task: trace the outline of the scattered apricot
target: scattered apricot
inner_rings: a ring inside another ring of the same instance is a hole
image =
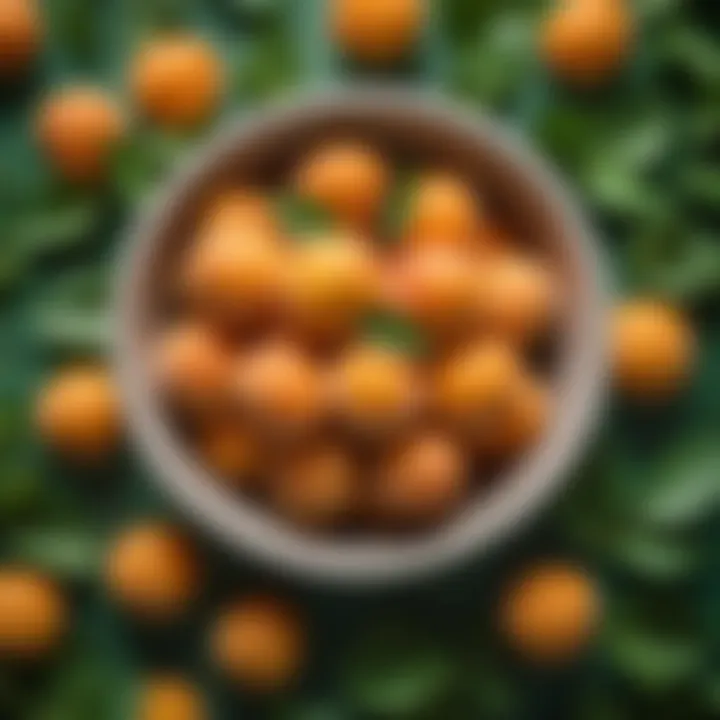
[[[7,659],[36,659],[45,655],[56,647],[66,630],[68,621],[68,611],[65,599],[60,590],[51,579],[35,571],[10,567],[0,568],[0,656]]]
[[[305,450],[287,461],[276,479],[274,494],[275,505],[284,516],[305,527],[331,527],[346,519],[353,510],[358,494],[358,474],[352,458],[340,446],[324,445]]]
[[[171,400],[181,406],[191,408],[212,409],[225,404],[230,389],[232,366],[232,358],[223,341],[209,328],[194,322],[185,322],[172,327],[161,336],[155,350],[154,363],[155,372],[161,387]]]
[[[360,345],[349,350],[341,360],[331,379],[331,393],[341,415],[352,428],[364,434],[374,434],[395,431],[411,419],[419,404],[419,390],[415,371],[407,360],[391,350],[378,346]]]
[[[505,407],[520,376],[519,360],[507,346],[499,342],[489,340],[477,342],[454,353],[444,363],[439,371],[436,389],[437,393],[436,402],[442,414],[452,423],[458,427],[473,434],[480,432],[492,422]]]
[[[174,128],[185,128],[195,126],[209,118],[218,108],[224,88],[225,72],[221,61],[213,47],[202,38],[178,34],[155,39],[147,43],[136,56],[130,70],[130,90],[142,112],[159,124]]]
[[[409,242],[416,245],[462,246],[466,247],[476,242],[480,235],[482,220],[479,201],[472,187],[459,177],[444,172],[421,177],[411,197],[406,231]]]
[[[376,299],[378,291],[378,279],[373,257],[369,249],[359,241],[353,238],[339,235],[316,240],[308,240],[293,256],[289,271],[288,296],[291,318],[312,334],[331,338],[344,335],[352,328],[363,313],[370,308]]]
[[[0,13],[0,77],[6,78],[13,77],[25,70],[37,54],[41,42],[42,24],[37,0],[3,0],[2,9]]]
[[[36,129],[39,143],[57,171],[70,181],[81,183],[93,182],[103,178],[108,169],[112,154],[123,134],[125,122],[120,109],[113,99],[101,89],[88,86],[71,86],[55,92],[47,98],[39,108]]]
[[[537,663],[554,663],[572,660],[584,648],[597,628],[600,614],[600,603],[597,591],[592,581],[583,570],[577,567],[556,562],[537,566],[529,569],[513,582],[500,609],[500,626],[508,642],[519,654]]]
[[[295,609],[287,604],[275,598],[257,596],[241,600],[224,611],[215,622],[211,636],[211,649],[217,666],[229,677],[251,691],[268,692],[285,688],[298,678],[305,660],[306,648],[305,629]]]
[[[373,63],[385,63],[395,61],[408,53],[419,39],[426,19],[426,0],[332,0],[331,28],[336,42],[348,55],[363,61]]]
[[[303,433],[314,427],[321,418],[325,409],[321,380],[315,367],[298,347],[278,342],[259,347],[240,363],[236,371],[236,391],[241,401],[253,416],[269,429],[281,435]]]
[[[541,30],[541,50],[545,61],[558,76],[572,83],[587,86],[597,85],[615,74],[629,54],[634,33],[633,20],[627,0],[561,0],[549,14]]]
[[[620,305],[614,312],[612,324],[612,347],[615,381],[624,392],[633,397],[644,400],[665,399],[675,394],[688,382],[695,360],[697,341],[690,321],[681,311],[662,302],[650,299],[635,299]]]
[[[105,368],[91,366],[66,367],[53,377],[40,393],[37,403],[36,413],[39,429],[44,439],[64,456],[80,461],[97,461],[114,450],[120,439],[122,422],[120,404],[114,381]]]
[[[475,286],[479,295],[478,310],[481,326],[493,334],[513,344],[523,344],[538,338],[549,326],[558,308],[558,290],[553,276],[546,267],[534,259],[514,254],[505,253],[486,263],[482,277],[478,279]]]
[[[171,675],[161,675],[152,678],[146,682],[139,700],[136,716],[137,720],[206,720],[210,717],[205,700],[199,688],[185,678]]]
[[[376,150],[364,143],[347,141],[333,141],[320,146],[304,158],[297,169],[294,183],[298,193],[334,213],[339,218],[350,223],[365,224],[376,216],[387,190],[390,177],[386,162]]]
[[[374,502],[377,513],[386,521],[413,525],[436,521],[446,516],[460,501],[465,491],[469,470],[466,459],[457,444],[450,438],[438,433],[425,433],[404,442],[399,449],[393,451],[380,467]]]
[[[110,596],[127,610],[148,621],[160,621],[173,620],[185,611],[200,592],[200,568],[195,549],[186,536],[172,526],[158,522],[146,522],[125,529],[119,534],[110,550],[106,566],[106,580]]]

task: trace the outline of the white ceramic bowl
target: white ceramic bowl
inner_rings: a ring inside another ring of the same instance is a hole
[[[605,382],[604,335],[605,295],[600,253],[565,188],[539,158],[517,138],[484,116],[449,107],[447,100],[393,89],[356,89],[289,101],[235,121],[196,154],[191,163],[165,187],[131,236],[122,263],[117,296],[116,360],[132,433],[153,468],[155,477],[198,522],[236,552],[308,579],[349,583],[394,583],[437,571],[488,549],[538,511],[555,492],[585,444],[601,408]],[[557,405],[553,423],[542,443],[485,493],[479,495],[446,524],[426,534],[405,539],[349,539],[306,535],[242,498],[232,498],[202,468],[172,432],[148,369],[148,340],[161,313],[161,293],[169,260],[187,240],[197,208],[211,186],[229,177],[242,181],[270,181],[284,172],[313,141],[335,134],[360,135],[401,156],[454,167],[475,180],[512,229],[541,246],[558,264],[569,296],[560,334],[557,364]]]

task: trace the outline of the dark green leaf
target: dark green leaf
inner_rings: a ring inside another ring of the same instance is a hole
[[[327,702],[292,701],[283,705],[277,714],[272,715],[278,720],[348,720],[348,715],[337,707]]]
[[[396,627],[389,627],[383,632],[377,632],[366,637],[352,655],[346,668],[345,687],[351,700],[359,710],[383,717],[407,717],[427,710],[440,701],[448,691],[456,671],[451,659],[444,650],[422,635],[411,630],[404,631]]]
[[[5,524],[14,523],[27,519],[28,515],[34,514],[46,505],[46,500],[43,493],[43,485],[37,471],[28,465],[17,462],[5,465],[0,472],[0,517]]]
[[[71,580],[90,580],[96,577],[102,562],[104,542],[101,534],[74,525],[55,527],[26,527],[14,534],[10,539],[8,552],[14,561],[41,568],[55,576]]]
[[[11,227],[12,241],[19,246],[25,255],[32,258],[47,254],[60,252],[73,248],[86,241],[98,227],[103,216],[102,204],[99,198],[75,196],[46,201],[44,207],[26,211]]]
[[[663,296],[678,302],[699,302],[720,293],[720,244],[716,239],[705,234],[687,231],[684,237],[679,234],[683,230],[679,229],[676,234],[666,235],[664,231],[647,233],[638,237],[629,245],[627,262],[634,276],[638,291]]]
[[[680,180],[682,189],[689,199],[698,204],[702,204],[712,209],[718,209],[720,205],[720,168],[709,163],[690,165],[681,175]]]
[[[694,439],[682,445],[659,463],[658,472],[644,507],[648,520],[666,526],[678,527],[696,523],[709,517],[720,510],[720,446],[716,437]]]
[[[622,620],[610,625],[604,636],[605,646],[616,670],[643,688],[650,691],[667,691],[690,680],[702,664],[704,657],[702,639],[689,635],[666,634],[662,628],[647,627],[637,620]]]

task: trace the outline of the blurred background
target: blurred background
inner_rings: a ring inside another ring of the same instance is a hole
[[[0,716],[12,720],[198,720],[206,718],[313,720],[396,718],[404,720],[693,718],[720,717],[720,378],[720,6],[712,0],[50,0],[0,0]],[[354,592],[301,585],[244,565],[204,540],[155,489],[134,454],[125,449],[88,468],[61,457],[93,443],[102,451],[122,434],[106,376],[58,386],[58,379],[81,362],[102,362],[109,339],[108,305],[115,259],[132,217],[181,159],[228,117],[289,93],[369,78],[434,90],[500,118],[549,158],[577,194],[603,245],[618,298],[651,298],[671,309],[675,324],[665,334],[636,320],[621,342],[639,344],[634,377],[654,377],[663,402],[630,402],[623,391],[613,397],[600,435],[565,493],[538,521],[496,552],[450,574],[397,590]],[[149,622],[133,611],[149,597],[170,617],[176,605],[190,606],[170,622]],[[684,367],[677,342],[697,344],[694,367]],[[37,430],[36,406],[54,390],[52,410]],[[682,388],[663,388],[663,368],[683,377]]]

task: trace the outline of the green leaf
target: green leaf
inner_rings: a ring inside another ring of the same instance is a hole
[[[44,201],[43,207],[29,209],[10,226],[12,238],[26,256],[33,258],[47,254],[62,252],[76,247],[85,242],[99,226],[103,216],[103,209],[101,199],[87,196],[68,196]]]
[[[688,634],[669,633],[660,628],[648,627],[633,619],[624,619],[611,624],[604,635],[604,644],[616,670],[647,691],[667,691],[691,680],[704,661],[704,648],[700,639]]]
[[[370,343],[383,346],[399,352],[404,355],[412,357],[422,357],[428,353],[428,341],[421,329],[408,318],[399,314],[388,312],[376,312],[368,317],[365,321],[361,333],[362,337]]]
[[[464,672],[464,693],[471,697],[475,713],[480,717],[487,717],[496,720],[508,720],[520,716],[519,692],[507,670],[500,666],[496,658],[485,657],[469,664],[470,673]]]
[[[638,291],[666,297],[677,302],[689,303],[702,301],[720,293],[720,242],[715,238],[704,233],[687,231],[681,236],[682,228],[668,234],[667,229],[657,232],[651,231],[636,237],[629,246],[627,260]]]
[[[696,203],[705,205],[709,208],[716,209],[720,206],[720,169],[713,165],[706,163],[689,166],[680,176],[681,189],[690,200]]]
[[[148,198],[157,184],[166,177],[189,147],[193,138],[188,135],[168,133],[144,127],[126,140],[117,151],[114,158],[112,175],[115,188],[122,199],[132,206]]]
[[[348,716],[337,707],[328,702],[313,702],[293,700],[283,705],[277,714],[272,715],[278,720],[347,720]]]
[[[412,204],[418,181],[417,175],[406,173],[398,176],[394,185],[386,200],[381,219],[381,224],[384,242],[393,243],[399,242],[403,239],[409,216],[412,209]]]
[[[75,61],[87,65],[95,61],[99,48],[99,42],[96,23],[97,19],[98,3],[94,0],[61,0],[47,4],[50,14],[50,25],[63,52],[69,53]]]
[[[69,580],[91,580],[96,577],[102,563],[104,544],[102,534],[73,525],[54,527],[25,527],[10,537],[8,553],[14,561],[43,569],[55,576]]]
[[[43,508],[46,504],[41,480],[36,470],[27,465],[16,462],[4,465],[0,474],[0,517],[3,523],[16,523],[25,519]]]
[[[530,71],[536,66],[536,60],[529,48],[533,48],[536,29],[534,17],[525,13],[505,13],[499,14],[484,24],[475,40],[465,45],[459,52],[455,71],[454,86],[462,94],[489,104],[497,104],[505,102],[510,96],[516,94],[524,79],[530,75]]]
[[[706,438],[698,438],[681,445],[668,456],[663,457],[658,469],[657,476],[646,502],[643,506],[648,520],[654,523],[675,528],[695,524],[708,518],[720,509],[720,446],[715,436]]]
[[[247,54],[243,55],[236,65],[233,87],[235,97],[242,101],[266,99],[273,96],[294,83],[297,78],[298,64],[293,43],[282,27],[280,31],[274,32],[254,41]]]
[[[443,649],[427,638],[411,630],[402,630],[396,627],[389,627],[382,632],[373,633],[364,638],[351,657],[345,671],[345,687],[349,697],[359,710],[384,717],[407,717],[427,710],[443,699],[449,689],[456,670],[452,660]]]
[[[310,200],[286,192],[278,198],[277,205],[282,224],[286,231],[294,238],[298,239],[323,233],[333,228],[337,223],[330,212]]]
[[[90,653],[85,646],[80,654],[75,650],[75,656],[59,665],[58,670],[48,689],[39,695],[37,704],[25,717],[29,720],[98,720],[103,719],[112,720],[130,717],[123,712],[127,710],[124,690],[120,688],[118,675],[114,668],[109,665],[105,658]]]

